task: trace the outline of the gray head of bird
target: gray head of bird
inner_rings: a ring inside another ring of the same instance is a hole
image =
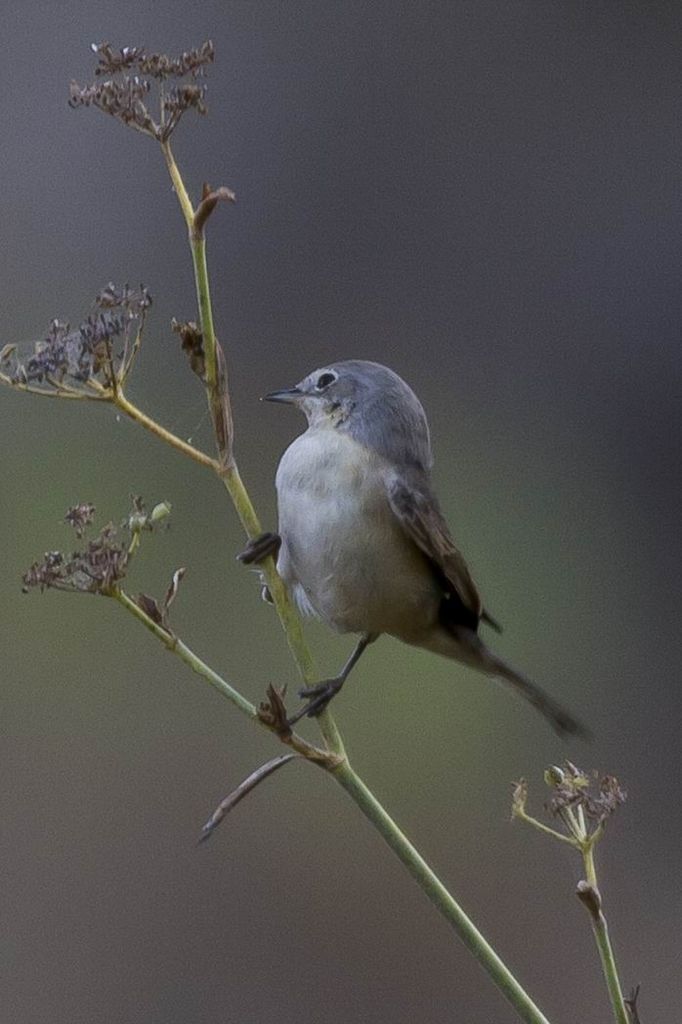
[[[347,432],[359,442],[379,452],[391,460],[428,469],[431,464],[430,438],[426,417],[419,399],[397,373],[382,365],[366,360],[348,360],[332,363],[314,370],[293,387],[272,392],[263,398],[268,401],[292,404],[304,413],[311,429],[331,427]]]

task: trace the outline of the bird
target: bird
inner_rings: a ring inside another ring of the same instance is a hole
[[[429,425],[422,404],[407,383],[390,368],[367,360],[344,360],[316,369],[294,386],[265,394],[264,401],[290,404],[306,415],[307,427],[283,453],[276,474],[278,531],[257,536],[238,557],[246,564],[258,563],[268,555],[276,556],[277,569],[301,615],[316,617],[337,633],[360,635],[354,649],[338,675],[298,691],[308,702],[288,720],[291,725],[305,716],[318,716],[342,687],[365,649],[383,634],[453,660],[508,683],[546,718],[559,735],[588,735],[583,725],[541,688],[498,656],[479,635],[482,624],[501,633],[501,627],[486,609],[463,556],[453,540],[430,479],[433,462]]]

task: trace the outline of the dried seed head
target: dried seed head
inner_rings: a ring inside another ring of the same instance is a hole
[[[90,314],[74,331],[67,322],[57,319],[52,321],[44,338],[33,344],[33,350],[27,355],[16,345],[6,345],[0,354],[1,380],[5,384],[38,385],[44,392],[74,391],[91,382],[110,388],[115,377],[120,380],[125,378],[133,353],[139,348],[146,312],[152,301],[147,288],[132,289],[126,284],[120,290],[110,283],[95,299],[96,312]]]
[[[145,99],[151,88],[150,82],[137,76],[127,76],[120,81],[112,79],[82,87],[74,81],[70,82],[69,105],[73,108],[84,106],[93,106],[114,117],[123,123],[155,137],[159,137],[159,128],[149,113],[145,104]]]
[[[115,528],[109,523],[95,539],[89,542],[83,551],[76,552],[69,558],[58,552],[51,552],[45,555],[43,561],[34,563],[23,577],[24,593],[34,587],[39,587],[41,591],[48,588],[87,593],[108,593],[114,584],[124,578],[128,559],[127,547],[118,542]]]
[[[205,383],[205,357],[203,345],[203,335],[196,322],[192,321],[181,322],[173,318],[171,322],[171,329],[180,336],[182,349],[186,354],[189,360],[191,369]]]
[[[158,87],[169,78],[181,79],[189,77],[194,80],[204,74],[204,68],[214,60],[214,48],[210,39],[197,48],[184,52],[177,57],[159,53],[147,53],[142,47],[125,47],[116,51],[109,43],[93,44],[91,48],[98,58],[95,74],[99,78],[109,76],[103,81],[99,80],[86,87],[71,82],[69,103],[72,107],[93,106],[114,117],[122,123],[162,141],[168,139],[186,110],[193,108],[200,114],[206,114],[205,88],[194,81],[174,86],[169,90],[159,91],[159,112],[157,122],[148,109],[149,97],[153,83]]]
[[[73,527],[78,538],[82,538],[87,527],[93,520],[95,512],[95,506],[90,503],[81,503],[68,509],[64,517],[66,522]]]
[[[156,505],[150,514],[146,514],[141,499],[137,498],[133,500],[133,509],[118,529],[111,522],[81,550],[69,556],[57,551],[45,553],[42,561],[36,561],[23,576],[23,591],[39,586],[40,590],[51,588],[75,592],[109,594],[117,583],[125,577],[128,565],[142,529],[151,530],[169,514],[170,506],[164,502]],[[80,539],[94,518],[95,509],[92,504],[83,502],[68,508],[64,518],[75,530]],[[168,606],[174,597],[184,570],[179,570],[174,577],[164,607]]]
[[[122,308],[131,316],[136,317],[151,306],[152,300],[148,290],[144,285],[140,285],[139,289],[133,289],[127,283],[119,288],[111,282],[95,297],[95,305],[102,309]]]
[[[626,794],[615,777],[609,774],[599,779],[596,773],[591,777],[567,760],[560,769],[555,767],[545,772],[545,780],[553,789],[553,795],[547,805],[552,814],[559,815],[567,808],[581,807],[588,818],[597,824],[603,823],[626,799]]]

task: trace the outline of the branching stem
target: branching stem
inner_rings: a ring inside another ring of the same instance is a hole
[[[599,893],[594,855],[595,841],[592,835],[582,847],[583,861],[587,883],[596,895],[597,907],[593,909],[589,906],[591,923],[613,1011],[615,1021],[619,1024],[631,1024],[631,1019],[626,1006],[621,986],[615,957],[610,939],[606,917],[603,912],[601,900]]]
[[[175,654],[198,675],[204,679],[243,713],[253,721],[267,728],[259,716],[256,707],[235,688],[205,662],[172,631],[152,619],[137,602],[132,599],[121,587],[115,586],[108,593],[151,632],[169,651]],[[336,769],[341,761],[335,754],[322,750],[295,733],[291,732],[285,737],[281,737],[285,743],[308,760],[319,766],[329,769]]]
[[[110,594],[114,598],[164,644],[166,648],[174,653],[194,672],[202,677],[251,719],[257,720],[257,711],[255,706],[201,659],[174,634],[155,622],[143,610],[133,599],[120,588],[115,588]]]
[[[110,398],[117,408],[146,429],[174,448],[198,463],[217,472],[220,468],[217,460],[201,451],[171,432],[145,413],[126,397],[120,388]]]

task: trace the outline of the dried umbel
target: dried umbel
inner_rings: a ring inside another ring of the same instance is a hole
[[[47,552],[42,562],[35,562],[23,576],[23,588],[25,592],[32,588],[39,587],[41,591],[50,588],[75,592],[100,594],[109,592],[113,585],[124,578],[128,559],[127,546],[120,542],[116,529],[111,523],[103,528],[95,539],[90,541],[84,549],[73,553],[70,557],[58,552]]]
[[[603,833],[605,823],[626,800],[627,794],[614,775],[600,776],[596,773],[589,775],[567,760],[560,766],[552,766],[546,770],[544,779],[552,794],[545,807],[561,824],[562,832],[558,832],[534,818],[527,812],[528,794],[528,785],[524,778],[513,784],[512,816],[534,826],[544,833],[569,842],[580,849],[590,849]]]
[[[66,522],[74,528],[77,537],[81,540],[87,528],[93,521],[95,513],[95,506],[90,503],[83,502],[69,508],[65,514],[64,518]]]
[[[75,82],[71,82],[69,103],[72,107],[93,106],[112,116],[124,124],[151,136],[161,142],[167,142],[186,110],[194,109],[201,114],[206,114],[205,93],[207,88],[197,80],[214,58],[214,48],[211,41],[206,41],[200,47],[184,52],[177,57],[159,53],[148,53],[141,47],[125,47],[116,51],[109,43],[93,44],[92,49],[99,60],[94,72],[98,80],[88,86],[81,86]],[[153,93],[158,93],[154,100],[158,107],[158,113],[150,114],[149,105]],[[168,79],[178,79],[178,84],[167,86]]]
[[[132,289],[127,285],[119,288],[110,283],[99,293],[94,303],[95,310],[74,330],[67,322],[56,319],[52,321],[44,338],[34,343],[30,352],[25,354],[18,345],[7,345],[0,352],[0,382],[29,390],[70,395],[106,390],[124,381],[133,363],[141,342],[145,316],[152,300],[146,288]]]
[[[41,561],[36,561],[23,576],[23,591],[38,588],[42,591],[50,588],[65,591],[107,595],[123,579],[142,532],[154,530],[170,514],[170,506],[165,502],[159,503],[148,513],[140,497],[133,497],[131,510],[119,526],[109,523],[84,548],[69,555],[56,551],[46,553]],[[68,509],[64,518],[74,529],[78,538],[82,538],[94,519],[95,507],[91,503],[81,502]]]
[[[627,795],[613,774],[600,777],[596,774],[591,777],[567,760],[561,767],[554,766],[546,771],[546,783],[552,787],[553,793],[547,805],[548,809],[556,816],[561,817],[564,810],[581,808],[588,819],[599,825],[606,821],[625,800]]]

